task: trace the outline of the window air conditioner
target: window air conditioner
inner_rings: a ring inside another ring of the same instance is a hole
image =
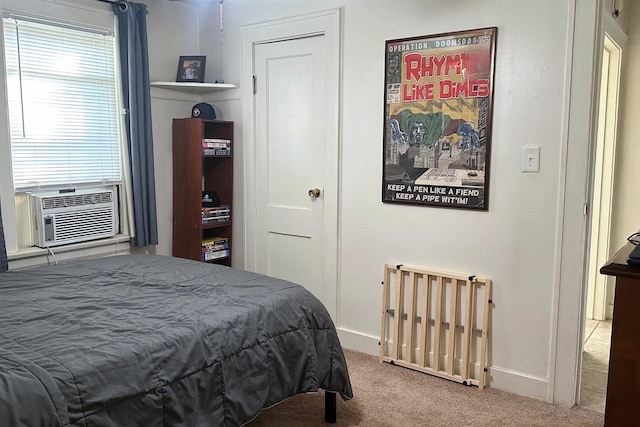
[[[30,194],[30,204],[32,211],[34,244],[40,247],[49,247],[110,237],[114,237],[116,233],[116,213],[113,190],[86,190],[68,193]]]

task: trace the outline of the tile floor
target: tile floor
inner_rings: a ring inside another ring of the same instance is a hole
[[[602,321],[587,319],[585,329],[585,342],[583,355],[582,374],[582,381],[580,399],[580,406],[604,413],[605,407],[609,355],[611,331],[611,319]]]

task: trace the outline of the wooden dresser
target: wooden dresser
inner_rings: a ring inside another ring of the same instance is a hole
[[[630,242],[619,250],[599,271],[604,274],[616,277],[616,283],[611,338],[611,343],[605,414],[605,426],[640,425],[640,267],[629,266],[626,262],[627,255],[631,252],[634,246]]]

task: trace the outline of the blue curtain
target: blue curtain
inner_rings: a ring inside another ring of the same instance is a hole
[[[0,272],[6,271],[8,268],[8,261],[7,257],[6,250],[2,220],[2,215],[0,210]]]
[[[158,244],[156,201],[154,174],[154,165],[148,54],[146,20],[147,9],[145,4],[122,1],[112,5],[118,21],[120,61],[121,65],[124,106],[126,110],[126,127],[131,173],[134,222],[135,235],[132,241],[134,246],[139,247]]]

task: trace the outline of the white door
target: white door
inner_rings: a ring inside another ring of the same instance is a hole
[[[244,225],[245,269],[301,284],[319,298],[337,324],[338,161],[339,122],[338,113],[340,37],[340,9],[336,9],[247,26],[241,29],[243,56],[243,143],[245,220]]]
[[[257,224],[256,255],[258,272],[302,284],[323,301],[323,200],[324,165],[323,110],[323,36],[305,38],[255,45],[256,98],[256,194]]]

